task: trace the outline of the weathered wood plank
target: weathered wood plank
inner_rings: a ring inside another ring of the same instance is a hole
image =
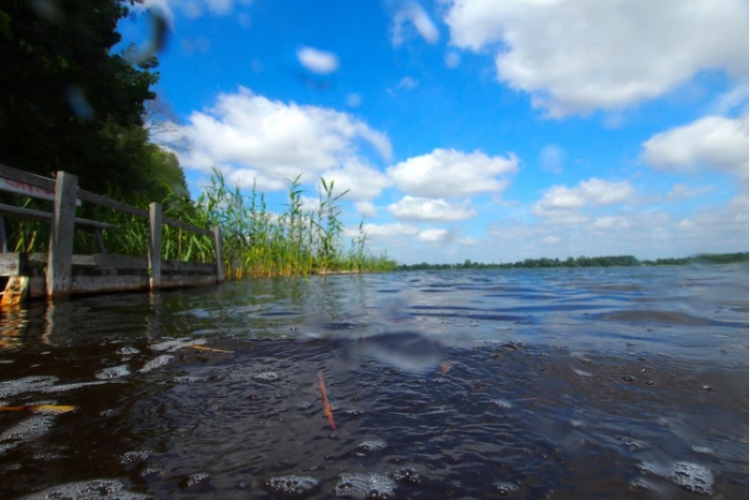
[[[29,277],[29,289],[28,293],[30,298],[35,299],[40,299],[46,297],[46,282],[45,277],[42,276],[38,277]]]
[[[49,299],[61,299],[66,297],[70,294],[73,243],[78,178],[73,175],[62,171],[57,173],[53,218],[51,230],[48,256],[49,260],[46,273],[47,281],[47,295]]]
[[[197,286],[205,286],[218,284],[215,276],[163,276],[161,288],[175,288]]]
[[[212,263],[184,262],[180,261],[164,261],[163,259],[161,266],[162,273],[166,272],[179,273],[198,273],[215,275],[216,271],[216,265]]]
[[[145,275],[130,275],[126,276],[74,276],[72,280],[71,289],[71,293],[76,294],[105,293],[135,291],[148,291],[150,286],[149,277]]]
[[[105,254],[98,254],[96,257],[98,267],[102,269],[129,270],[147,270],[149,266],[147,258],[128,256]]]
[[[125,203],[110,199],[110,198],[83,190],[79,190],[79,198],[83,201],[118,210],[122,212],[141,217],[148,218],[149,214],[149,211],[132,206]]]
[[[23,219],[43,222],[47,222],[51,221],[53,217],[53,213],[43,211],[10,205],[0,203],[0,215],[6,215]],[[87,228],[110,229],[117,229],[118,225],[107,223],[80,218],[75,218],[75,225]]]
[[[150,282],[151,290],[153,291],[159,288],[161,281],[161,260],[162,220],[162,212],[160,204],[151,202],[149,206],[149,222],[150,226],[149,241],[149,249],[148,260],[150,272]]]
[[[52,192],[55,190],[55,180],[20,170],[1,164],[0,165],[0,176],[19,182],[31,185]]]

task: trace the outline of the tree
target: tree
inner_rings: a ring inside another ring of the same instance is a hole
[[[60,0],[56,2],[34,2],[26,0],[4,0],[0,9],[0,58],[3,62],[3,70],[0,74],[0,163],[44,175],[63,169],[78,176],[82,187],[97,192],[105,192],[112,186],[125,193],[154,197],[152,190],[153,172],[149,172],[153,159],[164,160],[148,146],[148,133],[143,129],[144,102],[156,96],[149,88],[157,81],[156,59],[152,57],[133,64],[121,53],[113,53],[113,48],[121,39],[116,27],[119,20],[128,14],[128,3],[117,0]]]

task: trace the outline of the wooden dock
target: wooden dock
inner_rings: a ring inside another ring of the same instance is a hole
[[[28,277],[28,294],[31,298],[64,299],[76,294],[87,294],[129,291],[153,291],[166,288],[213,285],[223,281],[222,253],[222,239],[219,227],[212,229],[202,228],[179,221],[163,217],[160,203],[151,203],[148,211],[80,189],[77,177],[65,172],[57,172],[55,179],[38,176],[0,164],[0,191],[8,192],[52,201],[53,205],[51,213],[0,203],[0,242],[2,249],[0,256],[0,276],[11,286],[17,276]],[[83,203],[95,204],[147,219],[149,223],[149,244],[148,255],[142,258],[106,254],[101,230],[119,230],[116,225],[76,217],[76,207]],[[200,263],[163,260],[161,254],[162,228],[164,224],[213,238],[215,249],[216,261],[212,263]],[[50,226],[49,252],[44,253],[20,253],[8,252],[3,218],[14,218],[26,220],[48,222]],[[101,253],[90,255],[77,255],[73,253],[74,233],[76,229],[94,231]]]

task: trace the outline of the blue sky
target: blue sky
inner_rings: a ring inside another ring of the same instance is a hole
[[[748,250],[748,3],[744,0],[456,0],[421,1],[145,0],[145,6],[163,12],[171,28],[167,45],[160,53],[158,95],[174,111],[154,139],[177,151],[192,193],[198,194],[215,166],[243,189],[256,184],[277,207],[285,200],[286,179],[300,175],[311,201],[317,199],[317,180],[322,176],[349,192],[343,199],[344,222],[353,232],[363,219],[371,250],[405,262],[505,262],[528,258],[632,254],[640,259]],[[148,35],[147,10],[140,6],[131,20],[120,23],[125,40],[141,43]]]

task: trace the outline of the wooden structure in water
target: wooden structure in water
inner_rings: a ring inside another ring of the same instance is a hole
[[[0,164],[0,190],[51,201],[53,205],[51,212],[36,210],[0,203],[0,242],[2,249],[0,256],[0,277],[7,281],[5,294],[11,295],[20,281],[12,277],[23,276],[28,277],[28,295],[33,298],[61,299],[77,294],[130,291],[151,291],[168,288],[217,284],[223,280],[221,232],[219,228],[211,230],[163,217],[160,204],[151,203],[148,211],[119,202],[78,188],[77,176],[61,171],[52,179],[22,171]],[[117,225],[76,217],[76,207],[83,203],[90,203],[148,219],[150,232],[148,255],[142,258],[107,254],[105,250],[101,230],[118,230]],[[214,238],[216,263],[201,263],[163,260],[161,256],[162,224]],[[45,253],[26,253],[8,252],[4,218],[48,222],[50,226],[49,250]],[[74,231],[79,229],[93,231],[101,253],[85,255],[73,254]]]

